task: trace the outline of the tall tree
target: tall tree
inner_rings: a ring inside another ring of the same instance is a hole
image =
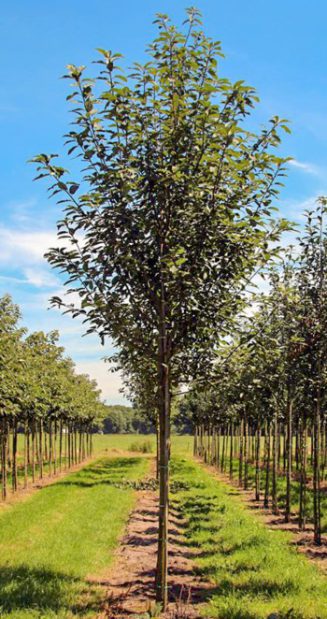
[[[167,601],[167,563],[169,448],[171,392],[175,385],[192,377],[209,361],[223,325],[235,311],[245,285],[258,265],[267,261],[269,243],[278,239],[285,222],[272,220],[272,202],[278,193],[277,180],[283,173],[285,161],[271,151],[280,144],[279,129],[288,129],[284,121],[276,117],[258,134],[248,131],[244,123],[258,99],[254,89],[240,81],[233,83],[219,75],[217,59],[222,57],[220,43],[207,38],[201,29],[198,11],[190,8],[182,33],[163,15],[158,15],[156,22],[160,33],[148,49],[148,61],[143,65],[137,63],[128,75],[117,66],[121,55],[100,49],[99,74],[91,79],[83,77],[85,68],[69,65],[67,77],[73,81],[74,126],[67,136],[68,153],[80,156],[82,164],[81,177],[70,180],[64,168],[55,164],[52,156],[42,154],[36,157],[40,177],[51,176],[50,190],[64,205],[64,217],[58,224],[59,236],[67,245],[49,250],[48,257],[51,264],[67,274],[67,285],[81,300],[70,304],[57,297],[53,302],[76,316],[83,316],[89,332],[97,332],[103,338],[110,336],[117,347],[134,356],[147,356],[157,367],[156,381],[160,444],[160,497],[156,596],[165,608]]]

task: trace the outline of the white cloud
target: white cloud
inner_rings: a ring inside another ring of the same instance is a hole
[[[46,230],[36,231],[31,231],[17,230],[4,226],[0,226],[0,260],[2,264],[20,266],[33,265],[44,261],[44,253],[52,246],[56,243],[57,238],[55,233]]]
[[[322,174],[322,170],[316,165],[308,162],[301,162],[296,159],[291,159],[289,162],[290,165],[304,172],[312,175],[319,176]]]
[[[45,268],[34,268],[30,267],[23,270],[24,274],[26,277],[26,283],[30,284],[36,287],[43,287],[47,288],[49,287],[53,288],[55,286],[57,287],[60,283],[59,279]]]
[[[88,374],[92,377],[96,378],[98,385],[102,392],[102,395],[108,404],[129,404],[128,400],[120,392],[122,385],[122,380],[119,372],[113,373],[109,372],[109,365],[103,361],[97,360],[93,360],[89,361],[79,361],[75,364],[78,372]]]
[[[320,196],[325,194],[327,191],[322,189],[321,191],[317,191],[317,193],[302,200],[287,200],[282,203],[280,207],[282,212],[284,213],[289,220],[294,222],[298,224],[303,224],[305,220],[305,216],[304,212],[308,210],[312,210],[316,207],[317,201]]]
[[[27,282],[27,280],[22,278],[19,278],[11,276],[0,275],[0,281],[7,282],[10,284],[26,284]]]
[[[58,330],[60,334],[60,344],[64,346],[67,355],[75,361],[77,371],[88,374],[97,381],[103,397],[109,403],[128,403],[120,391],[122,384],[119,374],[109,372],[109,366],[101,359],[114,353],[110,340],[103,348],[97,335],[82,337],[86,329],[80,319],[73,319],[57,310],[49,310],[49,297],[54,296],[66,297],[67,302],[79,304],[80,298],[76,292],[69,296],[60,280],[44,259],[44,254],[50,247],[59,245],[55,229],[44,228],[35,230],[26,226],[33,223],[25,213],[34,203],[15,205],[15,225],[0,225],[0,263],[1,273],[0,277],[1,291],[11,293],[15,302],[19,304],[23,314],[22,322],[31,331],[38,330],[49,331]]]

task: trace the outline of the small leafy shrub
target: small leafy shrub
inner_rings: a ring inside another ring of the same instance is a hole
[[[146,441],[138,442],[132,442],[129,448],[129,451],[137,452],[147,454],[147,453],[151,453],[153,452],[153,448],[152,444],[150,440],[144,440]]]

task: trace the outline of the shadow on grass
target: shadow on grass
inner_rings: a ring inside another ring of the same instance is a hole
[[[225,501],[223,496],[215,497],[209,487],[202,493],[194,491],[177,496],[173,506],[184,513],[186,524],[184,534],[186,538],[184,543],[188,548],[198,549],[195,555],[200,561],[195,570],[198,578],[217,583],[205,592],[204,600],[212,604],[220,619],[257,619],[258,615],[255,609],[249,608],[248,599],[260,599],[262,604],[278,602],[280,598],[285,599],[295,597],[300,589],[294,577],[288,578],[277,573],[266,574],[265,563],[260,557],[264,556],[262,551],[266,542],[254,526],[252,531],[246,531],[245,535],[241,532],[243,523],[242,512],[237,520],[232,521],[227,497],[229,493],[227,489]],[[280,611],[278,617],[294,617]],[[183,466],[179,463],[178,474],[183,474]],[[255,552],[258,547],[258,560]]]
[[[79,612],[79,616],[97,609],[96,600],[92,595],[92,590],[95,596],[95,588],[78,578],[59,572],[47,569],[29,567],[23,564],[17,567],[9,566],[1,566],[0,571],[0,613],[12,613],[15,618],[15,611],[21,610],[28,611],[51,611],[57,613],[64,610],[71,610],[72,594],[77,597],[87,590],[87,603],[73,608]]]

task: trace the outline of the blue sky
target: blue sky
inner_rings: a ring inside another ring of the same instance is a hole
[[[55,242],[55,223],[59,216],[59,208],[47,199],[45,185],[32,182],[34,169],[25,162],[39,152],[63,152],[62,139],[70,120],[69,108],[65,100],[69,84],[60,78],[68,63],[89,65],[95,56],[95,48],[102,47],[123,53],[127,64],[144,60],[144,49],[156,32],[152,23],[155,12],[166,12],[179,24],[184,18],[184,8],[192,3],[179,0],[114,0],[57,0],[47,3],[36,0],[18,0],[2,4],[0,20],[0,56],[1,60],[0,99],[0,117],[2,144],[0,191],[0,294],[8,291],[22,308],[25,324],[31,329],[60,329],[62,343],[76,362],[78,370],[87,372],[97,379],[108,402],[122,402],[119,377],[109,374],[101,358],[110,352],[110,342],[104,350],[95,337],[81,338],[83,330],[80,324],[54,310],[47,310],[49,297],[60,290],[62,285],[58,274],[50,270],[43,258],[44,251]],[[221,73],[234,80],[243,79],[257,88],[261,101],[252,119],[259,125],[275,114],[291,120],[292,135],[286,136],[283,145],[283,154],[294,157],[279,204],[282,213],[301,225],[301,212],[312,204],[318,195],[327,194],[327,39],[326,35],[327,3],[323,0],[310,3],[305,0],[270,1],[256,0],[198,0],[196,6],[202,10],[205,29],[208,35],[221,41],[227,58],[221,63]]]

